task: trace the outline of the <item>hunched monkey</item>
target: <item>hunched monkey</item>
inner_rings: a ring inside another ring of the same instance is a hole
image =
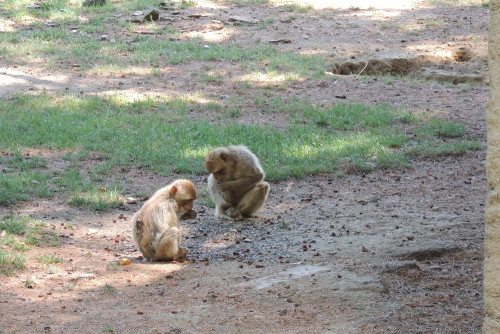
[[[184,259],[188,253],[188,250],[179,246],[181,234],[178,221],[183,220],[196,218],[196,211],[192,210],[194,200],[197,196],[196,190],[192,182],[188,180],[177,180],[170,184],[160,189],[135,213],[132,220],[133,224],[133,234],[136,244],[146,260],[153,261],[167,261],[175,259]]]
[[[216,206],[215,211],[215,216],[217,217],[235,220],[239,220],[244,217],[248,217],[261,208],[267,197],[270,187],[268,183],[263,181],[265,175],[257,157],[246,146],[241,145],[237,146],[219,147],[210,151],[205,159],[205,165],[206,169],[210,174],[208,178],[208,190],[210,195]]]

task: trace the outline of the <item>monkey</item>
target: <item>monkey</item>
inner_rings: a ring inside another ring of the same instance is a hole
[[[244,217],[251,217],[252,214],[262,207],[267,197],[270,187],[268,183],[263,181],[265,175],[264,171],[259,162],[258,158],[244,145],[235,146],[219,147],[212,150],[208,153],[205,159],[205,165],[206,169],[210,174],[208,178],[208,191],[216,206],[215,211],[215,217],[236,220],[240,220]]]
[[[188,250],[179,246],[181,234],[178,221],[196,218],[197,214],[193,209],[193,201],[197,198],[197,194],[194,184],[188,180],[175,180],[173,183],[160,189],[149,199],[144,204],[139,211],[135,213],[132,219],[134,240],[146,261],[167,261],[184,259],[188,255]]]

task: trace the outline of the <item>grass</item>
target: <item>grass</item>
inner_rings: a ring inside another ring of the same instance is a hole
[[[112,208],[116,208],[122,206],[122,201],[120,197],[120,193],[117,189],[110,190],[99,188],[84,192],[77,192],[72,195],[69,201],[70,205],[80,206],[89,208],[95,211],[106,211]]]
[[[107,270],[114,271],[119,269],[119,265],[115,262],[109,262],[107,266]]]
[[[201,39],[176,40],[180,33],[163,22],[153,22],[144,28],[156,32],[155,36],[143,35],[134,33],[136,26],[114,16],[118,14],[128,15],[132,11],[157,6],[156,1],[139,1],[115,2],[97,8],[89,8],[81,7],[79,2],[58,0],[47,2],[42,9],[28,10],[27,6],[32,2],[25,0],[5,0],[3,8],[15,21],[22,23],[18,29],[3,31],[0,35],[0,55],[11,65],[20,65],[34,63],[39,67],[69,72],[74,70],[76,65],[79,71],[87,71],[96,75],[123,73],[139,73],[156,78],[161,77],[160,66],[182,64],[193,60],[209,62],[218,61],[242,62],[251,64],[266,63],[266,69],[295,72],[303,76],[314,77],[322,74],[325,64],[324,58],[316,55],[305,56],[289,52],[280,52],[276,47],[266,46],[250,46],[237,43],[210,43]],[[291,5],[293,10],[301,12],[309,7]],[[266,25],[274,22],[274,18],[266,18],[262,23]],[[100,39],[103,34],[114,37],[104,41]],[[89,21],[81,19],[82,15],[89,16]],[[55,24],[46,24],[47,19],[51,20]],[[131,35],[124,35],[122,31],[129,31]],[[221,80],[215,77],[207,80]]]
[[[0,204],[9,204],[27,199],[33,195],[40,197],[49,197],[53,195],[52,191],[48,186],[48,175],[40,171],[33,171],[25,172],[22,171],[17,173],[4,173],[0,174],[0,187],[3,191],[0,191]],[[18,170],[14,169],[12,170],[16,171]]]
[[[57,247],[61,245],[60,238],[58,235],[45,230],[39,227],[35,227],[30,230],[26,237],[26,244],[35,246],[40,247]]]
[[[391,23],[381,23],[380,28],[382,30],[394,29],[398,27],[395,24]]]
[[[47,167],[47,161],[37,156],[30,157],[29,155],[25,157],[18,153],[14,153],[10,158],[9,155],[3,156],[5,157],[0,157],[0,163],[4,164],[8,168],[15,168],[21,171],[25,171],[27,170],[40,168]]]
[[[9,234],[20,235],[25,234],[28,229],[28,222],[30,221],[29,217],[23,217],[16,219],[11,215],[8,216],[3,219],[5,220],[0,221],[0,230],[5,232]]]
[[[29,244],[39,247],[56,247],[60,245],[59,237],[55,234],[44,229],[44,222],[38,221],[26,216],[20,217],[16,217],[12,215],[7,215],[0,220],[0,231],[2,236],[0,238],[0,274],[8,276],[12,276],[17,272],[24,269],[28,257],[24,253],[30,250]],[[49,255],[40,255],[35,258],[46,265],[61,263],[62,259]]]
[[[222,84],[223,82],[223,75],[219,72],[211,74],[203,73],[202,73],[201,77],[201,81],[205,83],[209,83]]]
[[[105,333],[113,333],[114,331],[115,326],[113,325],[107,325],[103,328],[102,332]]]
[[[459,124],[447,121],[436,117],[432,117],[426,124],[419,126],[415,131],[415,136],[422,138],[434,138],[438,137],[443,138],[459,138],[463,136],[465,131],[465,127],[463,124]]]
[[[25,268],[26,257],[22,254],[14,253],[16,252],[6,251],[0,249],[0,274],[7,276],[13,276],[16,272]]]
[[[6,121],[0,124],[0,149],[15,151],[21,148],[47,148],[78,152],[101,152],[101,166],[95,168],[105,175],[120,167],[142,167],[161,174],[180,173],[204,174],[203,157],[215,146],[246,143],[260,158],[270,179],[275,180],[321,172],[333,172],[341,167],[337,161],[349,156],[353,163],[349,170],[365,171],[383,167],[404,167],[408,165],[420,140],[425,140],[425,148],[437,147],[441,155],[457,154],[457,147],[466,143],[472,150],[479,145],[465,137],[465,126],[437,118],[419,119],[404,111],[383,104],[372,108],[361,104],[342,104],[317,108],[304,100],[256,99],[252,101],[261,106],[267,105],[270,111],[287,112],[294,121],[282,128],[271,125],[241,124],[225,120],[215,124],[202,118],[193,119],[184,113],[186,108],[201,111],[207,106],[194,102],[176,103],[159,99],[127,102],[110,98],[65,95],[59,96],[40,95],[36,96],[19,96],[8,101],[0,101],[1,117]],[[42,194],[52,189],[71,194],[70,204],[89,207],[95,210],[104,210],[120,205],[120,190],[101,190],[79,171],[66,170],[62,172],[36,171],[24,172],[14,168],[11,173],[3,173],[0,177],[16,201],[29,196],[33,184]],[[243,113],[241,108],[216,108],[211,110],[237,117]],[[443,147],[441,142],[443,138],[454,139]],[[413,135],[417,138],[417,145],[408,144]]]
[[[44,264],[55,264],[62,263],[63,261],[61,258],[55,257],[51,255],[50,255],[42,254],[44,255],[40,255],[36,256],[36,259]]]
[[[117,292],[117,289],[114,287],[110,285],[106,284],[105,284],[102,289],[104,294],[113,295]]]

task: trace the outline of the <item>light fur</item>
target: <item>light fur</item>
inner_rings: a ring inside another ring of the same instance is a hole
[[[216,206],[215,211],[215,217],[237,220],[243,219],[243,217],[249,217],[262,207],[267,198],[270,187],[268,183],[263,181],[265,174],[263,169],[257,157],[244,145],[237,146],[219,147],[210,151],[205,158],[205,165],[206,169],[210,174],[208,178],[208,191]]]
[[[193,183],[188,180],[176,180],[171,184],[160,189],[147,201],[144,204],[140,210],[135,213],[132,220],[134,240],[145,259],[151,261],[166,261],[185,258],[188,253],[187,249],[180,247],[180,243],[181,233],[179,227],[179,220],[195,218],[197,213],[192,210],[194,200],[197,196],[196,190]]]

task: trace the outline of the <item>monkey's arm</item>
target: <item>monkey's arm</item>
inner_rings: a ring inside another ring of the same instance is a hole
[[[264,176],[263,173],[259,172],[253,172],[253,173],[235,180],[234,181],[230,181],[220,182],[218,185],[221,191],[235,190],[240,189],[245,186],[252,185],[254,185],[262,180]]]
[[[194,210],[190,210],[180,215],[179,218],[180,220],[184,220],[195,219],[197,216],[197,212]]]

